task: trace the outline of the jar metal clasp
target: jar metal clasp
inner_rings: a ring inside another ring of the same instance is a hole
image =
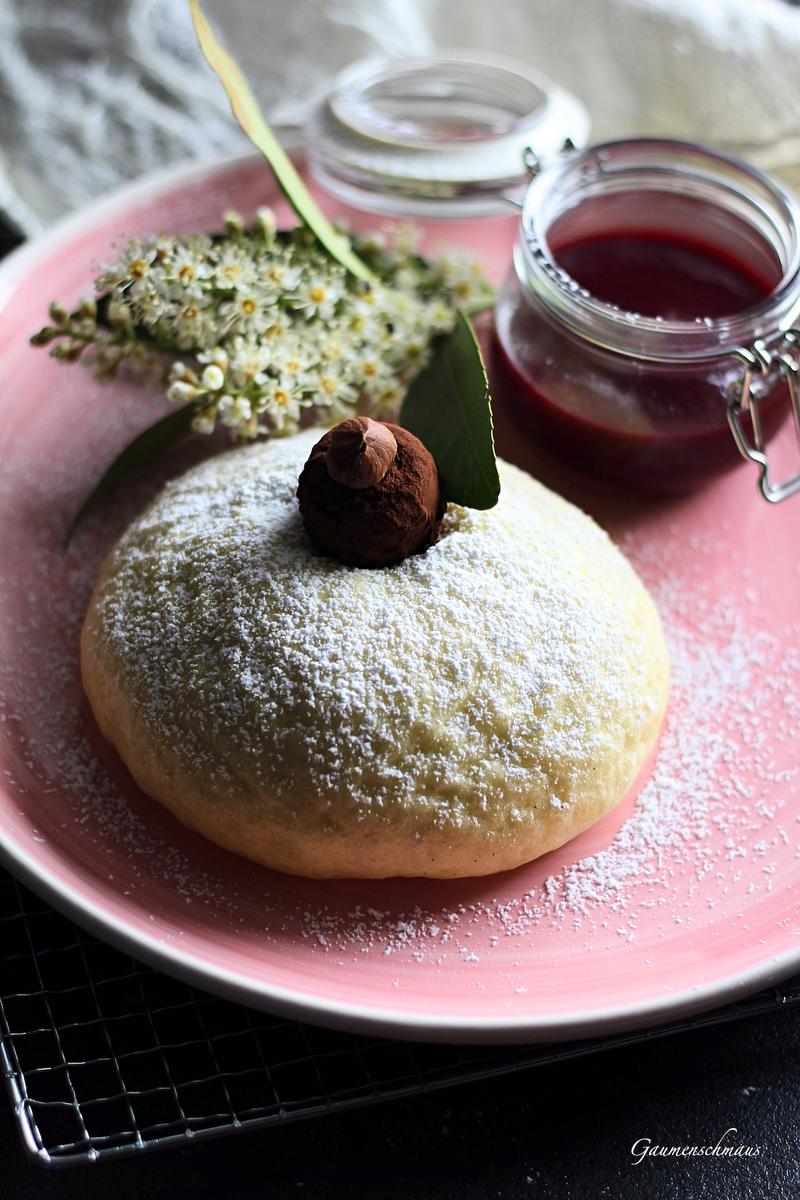
[[[732,384],[729,390],[727,412],[729,425],[738,449],[744,458],[758,466],[758,489],[765,500],[773,504],[779,503],[800,491],[800,470],[780,483],[773,482],[770,476],[770,465],[760,412],[760,404],[766,389],[759,388],[759,381],[782,376],[786,381],[795,431],[800,444],[800,397],[797,379],[800,364],[794,354],[800,347],[800,329],[793,328],[777,333],[766,339],[759,339],[750,346],[737,349],[736,354],[745,365],[741,380]],[[749,414],[752,437],[744,428],[743,418]]]
[[[557,152],[544,158],[530,145],[525,147],[522,154],[522,161],[528,180],[532,181],[540,174],[545,167],[578,151],[578,147],[572,137],[566,136]],[[523,198],[506,193],[503,198],[513,207],[520,210],[523,208]]]

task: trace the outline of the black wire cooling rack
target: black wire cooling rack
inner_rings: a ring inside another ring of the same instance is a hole
[[[0,1063],[26,1150],[38,1163],[52,1167],[74,1165],[323,1114],[496,1075],[800,1003],[800,977],[713,1013],[645,1031],[558,1046],[471,1047],[400,1042],[348,1035],[258,1013],[198,991],[146,967],[75,927],[0,869]]]

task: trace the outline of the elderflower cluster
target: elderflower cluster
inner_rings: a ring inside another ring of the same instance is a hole
[[[117,263],[106,268],[96,281],[98,300],[85,302],[71,314],[55,303],[49,311],[54,324],[32,339],[40,344],[56,341],[51,353],[73,362],[87,351],[101,377],[113,375],[123,361],[151,367],[167,353],[175,355],[166,373],[167,395],[175,404],[192,406],[194,430],[211,434],[219,421],[239,438],[296,431],[304,417],[339,421],[356,410],[384,416],[395,412],[410,382],[428,360],[433,339],[453,326],[455,306],[473,306],[489,299],[489,288],[478,267],[453,255],[429,261],[420,258],[413,237],[403,230],[390,246],[377,236],[357,240],[356,247],[379,281],[368,285],[352,277],[320,248],[306,230],[277,231],[273,212],[262,209],[249,230],[234,212],[226,215],[226,233],[216,236],[198,235],[129,242]]]

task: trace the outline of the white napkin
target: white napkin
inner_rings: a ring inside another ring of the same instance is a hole
[[[205,7],[225,41],[246,70],[266,110],[277,120],[297,120],[305,98],[351,60],[378,51],[396,55],[456,46],[505,51],[534,64],[581,96],[592,112],[594,140],[639,133],[666,134],[700,139],[734,149],[800,186],[800,12],[774,0],[452,0],[207,0]],[[209,158],[248,147],[229,112],[224,94],[197,50],[186,0],[0,0],[0,206],[29,234],[120,183],[187,158]]]

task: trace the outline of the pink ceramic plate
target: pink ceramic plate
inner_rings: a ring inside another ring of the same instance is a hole
[[[800,499],[773,510],[756,497],[751,471],[744,465],[701,495],[675,503],[635,507],[581,489],[563,475],[556,482],[609,526],[653,589],[668,629],[673,660],[673,698],[657,757],[642,789],[586,835],[531,866],[494,878],[460,881],[312,882],[260,870],[186,831],[137,789],[97,735],[80,689],[77,647],[81,618],[97,565],[116,533],[159,482],[155,470],[85,524],[66,553],[61,543],[67,520],[116,449],[160,412],[159,402],[130,382],[100,386],[84,368],[62,368],[26,340],[45,319],[49,298],[73,299],[89,286],[92,264],[108,256],[110,242],[123,233],[211,229],[231,204],[247,213],[271,199],[271,177],[257,160],[175,171],[121,192],[10,258],[0,271],[2,450],[0,545],[0,843],[7,866],[75,920],[162,969],[251,1005],[336,1026],[423,1038],[488,1041],[567,1038],[654,1022],[733,999],[799,967],[800,817],[797,812],[798,636]],[[509,253],[507,224],[482,247],[496,268]],[[500,449],[525,464],[524,443],[506,430],[498,413]],[[159,469],[172,472],[210,446],[202,441]]]

